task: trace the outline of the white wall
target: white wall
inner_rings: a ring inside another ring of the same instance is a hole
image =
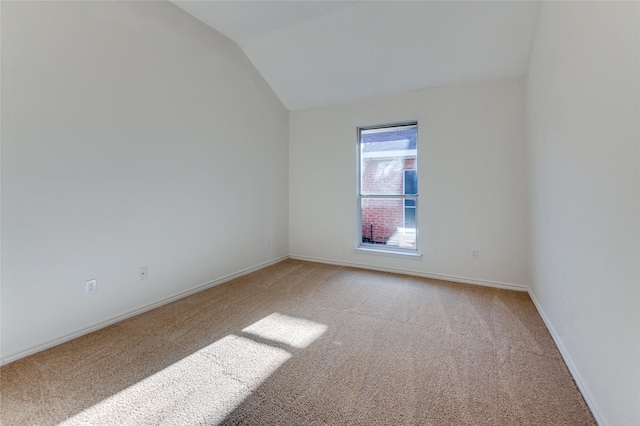
[[[236,45],[168,2],[2,2],[2,255],[1,358],[6,361],[41,345],[187,290],[288,254],[288,112]],[[98,278],[97,295],[84,295],[85,279]],[[148,266],[148,280],[138,281],[139,266]],[[272,237],[272,247],[265,248],[265,237]]]
[[[640,425],[639,365],[640,361],[640,299],[639,118],[639,10],[637,2],[543,2],[540,7],[528,76],[526,110],[528,133],[527,153],[529,194],[531,289],[542,311],[551,325],[588,400],[601,422],[616,425]]]
[[[408,271],[476,282],[522,286],[526,284],[525,231],[524,86],[521,79],[514,78],[475,84],[428,89],[357,103],[290,112],[290,254],[295,257]],[[419,193],[419,249],[423,256],[422,261],[356,253],[356,130],[358,126],[388,123],[418,119]],[[479,249],[479,261],[470,260],[471,248]]]

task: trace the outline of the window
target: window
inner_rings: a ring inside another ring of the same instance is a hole
[[[413,253],[417,252],[417,223],[418,195],[417,154],[417,122],[394,125],[365,127],[358,128],[358,163],[359,167],[358,190],[358,211],[359,247],[364,248]]]

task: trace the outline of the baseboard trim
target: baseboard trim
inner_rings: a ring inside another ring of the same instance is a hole
[[[259,270],[275,264],[287,259],[290,256],[286,255],[272,260],[225,276],[196,286],[188,290],[183,291],[143,306],[139,308],[113,317],[90,326],[81,328],[53,339],[31,346],[24,348],[5,357],[0,360],[0,365],[5,365],[25,357],[50,348],[114,324],[121,321],[159,307],[172,302],[199,292]]]
[[[582,378],[571,357],[565,347],[562,340],[554,328],[551,322],[545,313],[533,292],[529,288],[528,293],[542,319],[550,333],[557,347],[575,382],[585,401],[592,413],[596,421],[600,425],[607,425],[609,424],[592,396],[588,387]]]
[[[352,262],[346,262],[329,259],[294,255],[290,255],[289,258],[298,260],[342,266],[386,272],[423,277],[460,283],[476,285],[510,290],[527,292],[530,289],[524,285],[508,283],[486,280],[482,280],[463,277],[405,269],[381,267]]]

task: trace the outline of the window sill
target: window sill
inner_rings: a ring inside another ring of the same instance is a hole
[[[358,247],[354,249],[354,253],[363,254],[370,254],[383,256],[403,258],[407,258],[415,260],[422,260],[422,254],[415,252],[409,252],[388,250],[384,250],[371,248],[362,247]]]

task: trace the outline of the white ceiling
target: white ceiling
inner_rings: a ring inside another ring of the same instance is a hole
[[[289,110],[293,110],[354,101],[424,88],[522,75],[526,70],[538,2],[518,1],[173,1],[176,5],[236,42]]]

